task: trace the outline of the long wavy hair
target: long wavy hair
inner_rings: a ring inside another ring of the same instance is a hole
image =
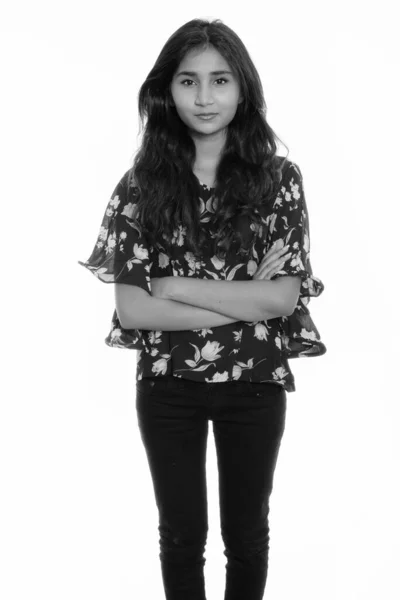
[[[213,212],[210,222],[214,232],[214,253],[221,260],[234,244],[241,255],[248,255],[257,235],[262,236],[265,229],[258,211],[260,205],[273,199],[277,192],[281,175],[282,157],[277,157],[277,141],[281,142],[268,124],[266,118],[266,107],[260,78],[247,50],[237,34],[220,20],[211,21],[194,19],[181,26],[167,41],[139,91],[138,108],[143,140],[130,169],[129,184],[137,194],[135,215],[148,240],[153,246],[168,252],[179,226],[184,226],[187,245],[197,259],[201,259],[206,237],[200,223],[198,206],[199,184],[193,171],[196,155],[195,143],[172,103],[170,85],[174,74],[187,53],[193,50],[204,50],[211,46],[223,56],[238,79],[243,100],[238,106],[235,116],[228,126],[225,144],[216,171]],[[249,218],[252,222],[253,237],[246,235],[249,230],[244,224]]]

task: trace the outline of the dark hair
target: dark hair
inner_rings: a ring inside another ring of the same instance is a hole
[[[166,42],[154,65],[140,89],[138,97],[139,115],[142,126],[147,116],[142,142],[129,173],[129,185],[136,188],[138,194],[136,214],[140,213],[139,220],[150,243],[166,251],[170,249],[174,230],[181,226],[186,227],[186,243],[197,259],[201,258],[205,235],[200,226],[198,209],[199,183],[192,170],[196,156],[195,144],[173,105],[170,86],[174,73],[188,52],[213,47],[223,56],[238,79],[243,100],[238,106],[235,116],[228,126],[225,146],[217,167],[212,221],[218,233],[214,239],[214,253],[221,259],[234,243],[240,245],[240,254],[248,254],[256,235],[262,235],[263,227],[257,207],[275,197],[279,184],[283,157],[278,157],[276,140],[281,141],[266,122],[266,107],[260,78],[245,46],[235,32],[219,20],[210,21],[194,19],[181,26]],[[256,221],[253,238],[246,241],[242,235],[240,220],[250,218]]]

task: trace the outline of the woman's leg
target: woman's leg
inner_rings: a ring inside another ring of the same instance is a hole
[[[161,567],[166,600],[205,600],[204,553],[208,529],[206,478],[206,451],[208,431],[208,421],[201,405],[201,397],[185,392],[184,383],[166,375],[161,381],[154,378],[144,379],[137,382],[136,404],[139,428],[149,463],[159,515],[160,553]]]
[[[219,480],[221,531],[225,546],[224,554],[227,555],[225,600],[262,600],[267,578],[269,542],[269,499],[273,486],[273,476],[285,425],[286,405],[286,391],[277,384],[236,382],[233,387],[230,383],[219,384],[221,392],[214,406],[213,422],[219,472]]]

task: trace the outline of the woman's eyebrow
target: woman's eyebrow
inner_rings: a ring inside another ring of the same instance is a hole
[[[197,76],[198,74],[197,72],[193,71],[181,71],[175,76],[177,77],[181,75],[193,76]],[[231,71],[227,70],[219,70],[217,71],[213,71],[208,74],[212,75],[233,74]]]

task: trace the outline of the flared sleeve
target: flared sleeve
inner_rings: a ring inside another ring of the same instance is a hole
[[[128,170],[119,181],[115,188],[107,205],[101,224],[97,239],[89,258],[85,261],[76,261],[82,266],[89,270],[96,278],[105,283],[120,283],[137,286],[151,294],[149,249],[140,224],[133,216],[136,188],[129,185],[129,178],[130,170]],[[134,349],[141,349],[148,344],[144,331],[135,329],[126,330],[121,327],[116,310],[112,317],[111,330],[105,341],[106,345]]]
[[[317,356],[325,354],[326,347],[321,340],[318,330],[307,307],[311,297],[319,297],[324,290],[324,283],[313,274],[310,259],[310,235],[309,218],[304,191],[302,174],[297,164],[288,160],[282,176],[281,188],[274,203],[268,229],[268,244],[269,248],[277,239],[283,239],[284,246],[289,245],[287,252],[293,254],[285,263],[282,269],[271,278],[272,280],[287,275],[300,276],[301,282],[299,297],[295,310],[292,314],[281,318],[281,325],[283,337],[283,346],[282,350],[287,358],[295,358],[301,356]]]
[[[132,218],[135,204],[134,188],[128,188],[128,180],[129,172],[128,170],[118,183],[113,192],[106,208],[95,245],[89,258],[85,261],[78,261],[78,263],[86,268],[101,281],[108,283],[121,283],[139,286],[150,294],[151,292],[150,279],[149,251],[138,220]]]

